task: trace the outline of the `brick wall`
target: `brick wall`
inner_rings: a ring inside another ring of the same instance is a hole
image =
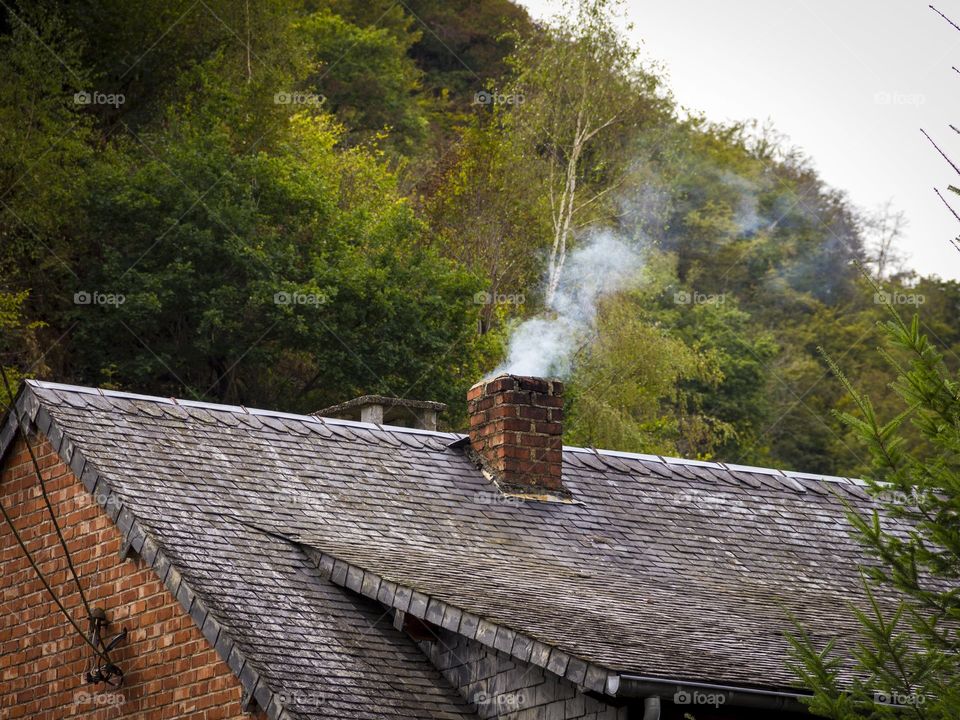
[[[5,521],[0,517],[0,719],[60,720],[66,718],[161,720],[171,718],[194,720],[253,719],[240,710],[241,684],[151,569],[138,560],[120,560],[121,535],[109,518],[45,440],[31,439],[50,497],[91,607],[104,607],[111,623],[104,633],[109,637],[126,627],[130,635],[111,656],[126,674],[123,688],[113,689],[83,683],[92,652],[56,607],[28,563]],[[76,622],[86,631],[87,623],[80,599],[69,573],[22,438],[16,441],[0,467],[0,499],[41,569]]]
[[[431,660],[468,701],[475,705],[481,718],[502,718],[512,720],[626,720],[628,710],[611,706],[583,693],[576,685],[539,667],[518,661],[510,656],[446,630],[439,630],[439,640],[420,644]]]

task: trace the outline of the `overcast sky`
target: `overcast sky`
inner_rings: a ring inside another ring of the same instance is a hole
[[[625,0],[625,18],[634,25],[631,36],[642,43],[647,57],[665,64],[673,91],[680,105],[702,111],[712,120],[768,119],[810,157],[823,178],[832,186],[845,190],[856,205],[872,209],[888,199],[905,212],[909,223],[902,244],[909,266],[925,274],[960,279],[960,255],[948,241],[960,233],[960,226],[932,191],[935,185],[945,190],[947,183],[960,184],[959,178],[919,131],[923,127],[960,165],[960,137],[947,127],[950,122],[960,128],[960,114],[952,100],[960,89],[960,76],[951,66],[960,67],[960,34],[928,8],[928,0],[726,0]],[[537,19],[553,15],[561,9],[558,0],[520,0]],[[960,0],[943,0],[935,6],[960,25]],[[960,213],[960,197],[955,196],[954,208]]]

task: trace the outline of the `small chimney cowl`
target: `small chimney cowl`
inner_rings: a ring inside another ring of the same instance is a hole
[[[366,395],[311,413],[315,416],[354,420],[382,425],[391,425],[436,431],[438,416],[447,406],[443,403],[373,395]]]
[[[468,392],[469,435],[470,445],[481,465],[494,476],[503,492],[521,495],[536,495],[569,498],[570,494],[562,484],[562,444],[563,384],[559,380],[503,374],[474,385]]]

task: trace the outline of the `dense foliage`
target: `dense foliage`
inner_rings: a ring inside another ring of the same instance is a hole
[[[892,308],[884,329],[888,340],[886,357],[897,377],[893,386],[901,411],[888,417],[879,414],[869,398],[854,387],[835,363],[830,363],[855,404],[856,412],[839,414],[840,419],[858,434],[870,452],[869,488],[884,508],[871,514],[849,513],[852,527],[874,562],[862,568],[867,606],[853,609],[863,629],[860,638],[836,638],[820,646],[799,620],[796,634],[791,635],[795,670],[805,686],[815,691],[809,706],[814,713],[837,720],[910,716],[930,720],[950,720],[960,713],[960,599],[956,582],[960,579],[960,471],[960,398],[956,372],[946,369],[942,355],[921,328],[917,316],[908,324]],[[912,444],[904,435],[904,427],[910,424],[920,433],[920,443]]]
[[[573,357],[567,433],[573,442],[835,473],[861,473],[869,465],[847,426],[826,411],[846,401],[815,350],[822,344],[858,385],[882,392],[889,374],[873,352],[883,311],[855,264],[882,278],[897,305],[923,303],[927,329],[952,365],[960,336],[955,320],[960,291],[956,283],[916,277],[891,265],[890,242],[897,223],[862,212],[820,181],[808,162],[770,129],[749,124],[721,126],[679,110],[658,67],[617,33],[607,2],[581,2],[553,24],[536,25],[510,0],[417,1],[299,0],[63,4],[34,0],[4,6],[0,41],[0,362],[24,376],[305,411],[371,391],[450,402],[447,425],[462,427],[464,390],[502,361],[510,330],[518,321],[546,312],[565,257],[591,229],[604,228],[644,256],[634,281],[599,300],[595,321]]]

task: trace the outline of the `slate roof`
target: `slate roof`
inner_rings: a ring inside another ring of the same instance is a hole
[[[860,550],[848,534],[843,501],[867,508],[872,503],[858,480],[566,447],[563,480],[576,502],[524,502],[503,496],[454,443],[459,435],[119,393],[30,381],[20,401],[89,485],[97,480],[113,494],[118,524],[139,526],[198,595],[222,639],[230,637],[263,684],[274,692],[323,688],[327,708],[290,706],[290,717],[344,717],[370,717],[366,709],[386,702],[398,718],[469,717],[469,709],[430,666],[418,649],[381,617],[384,605],[398,607],[556,672],[600,692],[617,693],[620,673],[782,690],[795,682],[785,666],[788,610],[823,637],[853,637],[857,631],[845,606],[858,595]]]
[[[154,398],[135,400],[87,389],[51,389],[54,385],[30,382],[20,401],[75,471],[182,603],[271,717],[415,720],[461,720],[478,716],[407,636],[394,628],[382,606],[322,579],[301,548],[236,521],[231,512],[241,505],[249,516],[262,517],[281,506],[282,477],[264,484],[261,474],[280,459],[281,448],[269,456],[259,442],[247,447],[241,434],[246,429],[265,443],[279,425],[273,417],[242,413],[246,420]],[[8,445],[14,430],[12,417],[0,436],[0,455]],[[232,438],[219,433],[232,428]]]

